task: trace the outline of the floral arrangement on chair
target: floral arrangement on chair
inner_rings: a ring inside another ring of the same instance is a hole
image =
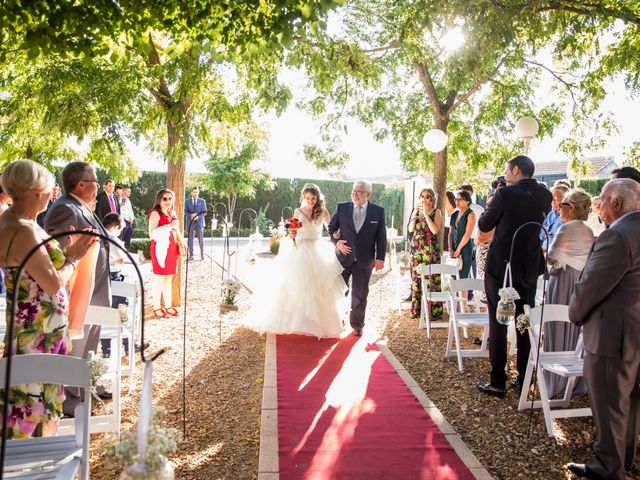
[[[153,418],[148,432],[143,469],[140,470],[137,440],[135,432],[124,430],[119,443],[107,445],[105,455],[107,462],[114,464],[111,471],[121,471],[120,480],[174,480],[173,466],[166,456],[176,451],[181,435],[175,428],[166,427],[162,420],[164,416],[164,409],[159,408],[153,410]]]
[[[98,395],[96,388],[98,382],[100,378],[108,372],[108,366],[107,362],[104,358],[95,356],[93,352],[87,362],[89,370],[90,378],[90,391],[93,397],[100,403],[104,403]]]
[[[514,287],[504,287],[498,290],[500,299],[497,306],[496,317],[497,322],[504,325],[508,325],[511,319],[515,317],[516,306],[514,301],[520,299],[520,296]]]
[[[530,320],[529,316],[523,313],[523,314],[518,315],[516,319],[516,323],[515,325],[517,330],[522,334],[528,329],[532,326],[530,324]]]
[[[241,284],[238,280],[229,278],[224,281],[223,285],[224,289],[222,302],[220,305],[220,313],[225,313],[228,311],[237,311],[238,307],[235,303],[236,296],[239,292],[241,288]]]

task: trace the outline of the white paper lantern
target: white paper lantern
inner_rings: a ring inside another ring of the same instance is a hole
[[[517,122],[515,127],[515,131],[518,137],[524,139],[533,139],[537,135],[539,127],[538,122],[534,118],[530,117],[521,117]]]
[[[445,147],[447,143],[448,138],[445,132],[439,129],[431,129],[424,134],[423,140],[423,144],[426,149],[432,153],[436,153],[442,151]]]

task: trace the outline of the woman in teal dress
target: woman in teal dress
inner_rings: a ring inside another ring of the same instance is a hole
[[[437,236],[443,225],[443,217],[440,211],[435,208],[437,197],[434,191],[430,188],[425,188],[420,193],[420,200],[413,212],[409,226],[409,231],[413,233],[411,250],[412,256],[412,265],[411,308],[413,317],[420,318],[422,302],[421,266],[429,264],[440,264],[441,250]],[[440,291],[441,280],[439,275],[427,276],[426,281],[429,292]],[[431,320],[441,318],[443,311],[442,304],[428,302],[428,306]]]
[[[452,213],[449,234],[450,256],[453,258],[462,257],[462,268],[459,268],[459,278],[468,278],[471,266],[473,254],[475,246],[471,237],[475,226],[476,220],[475,215],[469,207],[472,201],[469,192],[461,190],[456,193],[455,199],[458,210]]]
[[[95,237],[81,236],[74,242],[72,238],[64,252],[56,240],[51,240],[38,250],[27,263],[19,280],[18,304],[16,308],[14,333],[11,345],[14,354],[50,353],[64,355],[69,354],[71,347],[68,324],[69,304],[66,285],[75,270],[75,265],[86,253],[90,245],[96,241]],[[10,164],[3,172],[0,181],[4,190],[13,198],[13,205],[0,216],[0,267],[4,269],[7,292],[7,322],[9,322],[14,289],[13,275],[29,251],[48,236],[36,222],[37,215],[47,207],[55,178],[46,168],[29,160],[20,160]],[[10,412],[8,420],[8,438],[24,438],[56,435],[59,419],[62,415],[63,389],[62,385],[37,383],[14,386],[10,390]],[[5,336],[5,357],[8,353],[8,340]]]

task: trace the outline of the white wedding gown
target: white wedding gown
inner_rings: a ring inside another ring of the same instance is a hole
[[[254,294],[252,306],[248,314],[240,323],[260,333],[303,334],[323,338],[340,336],[342,329],[342,316],[346,313],[347,305],[345,295],[347,288],[341,275],[343,268],[336,257],[333,244],[321,236],[323,227],[322,218],[314,222],[309,220],[297,209],[295,213],[303,225],[298,231],[295,243],[287,237],[281,239],[279,252],[268,274]]]

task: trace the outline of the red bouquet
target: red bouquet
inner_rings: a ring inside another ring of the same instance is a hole
[[[285,221],[284,227],[286,231],[286,235],[292,237],[293,244],[296,245],[295,236],[291,235],[296,233],[298,229],[302,227],[302,222],[294,217],[291,217]]]

